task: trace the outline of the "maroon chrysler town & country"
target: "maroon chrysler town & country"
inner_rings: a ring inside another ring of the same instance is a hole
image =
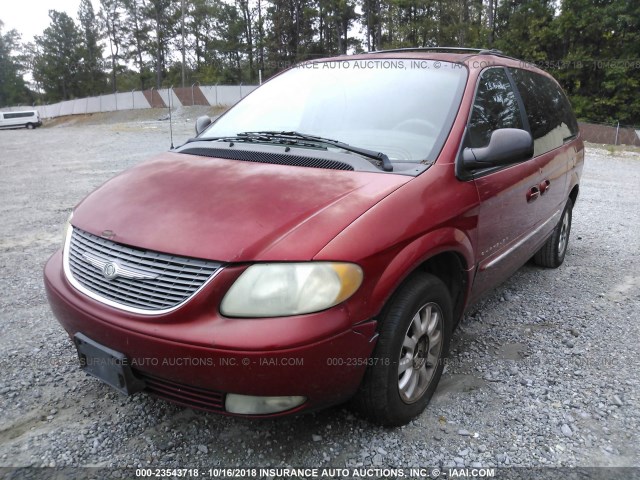
[[[292,67],[261,86],[216,120],[198,119],[197,136],[181,146],[126,171],[98,188],[75,208],[67,225],[63,248],[52,256],[45,268],[46,290],[53,312],[74,341],[83,369],[126,394],[145,391],[183,405],[224,414],[260,417],[297,413],[349,401],[370,420],[386,425],[406,424],[426,407],[438,384],[454,327],[466,308],[532,258],[542,267],[557,267],[564,261],[585,153],[577,124],[565,94],[549,74],[497,52],[468,49],[407,49],[317,60]]]

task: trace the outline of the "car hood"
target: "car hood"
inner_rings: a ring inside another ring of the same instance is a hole
[[[256,163],[171,153],[165,153],[110,180],[87,197],[74,211],[72,225],[99,236],[105,236],[119,243],[167,253],[227,262],[309,260],[343,229],[379,201],[412,178],[407,176],[368,172],[340,171]]]

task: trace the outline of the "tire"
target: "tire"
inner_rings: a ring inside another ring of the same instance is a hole
[[[391,299],[383,311],[377,344],[360,388],[353,400],[352,405],[358,412],[373,422],[385,426],[400,426],[409,422],[424,410],[436,389],[444,368],[444,360],[448,351],[452,330],[452,307],[449,292],[442,281],[430,274],[416,274],[409,278]]]
[[[572,211],[573,203],[571,199],[568,199],[560,220],[553,231],[550,237],[534,256],[534,261],[537,265],[548,268],[557,268],[563,263],[568,246],[572,220]]]
[[[26,126],[27,129],[35,129],[35,125],[31,123],[27,123]]]

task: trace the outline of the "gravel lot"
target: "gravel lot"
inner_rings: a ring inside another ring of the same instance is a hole
[[[556,271],[525,266],[483,302],[470,310],[455,333],[449,365],[432,403],[420,417],[402,429],[385,429],[370,425],[341,406],[302,417],[257,422],[218,416],[185,409],[145,395],[124,397],[81,372],[72,343],[52,315],[46,302],[41,273],[45,261],[61,244],[62,226],[71,208],[89,192],[115,174],[169,147],[168,122],[156,120],[166,113],[157,111],[136,115],[100,116],[63,122],[33,131],[22,130],[0,131],[0,225],[0,330],[0,466],[62,466],[173,467],[214,466],[385,467],[440,466],[640,466],[640,269],[638,255],[640,251],[640,153],[609,153],[606,149],[589,148],[580,197],[575,209],[571,241],[564,265]],[[191,135],[197,111],[178,111],[173,133],[177,145]]]

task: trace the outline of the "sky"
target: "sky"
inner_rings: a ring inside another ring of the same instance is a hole
[[[48,10],[53,9],[66,12],[77,22],[77,11],[81,0],[0,0],[0,19],[4,24],[3,32],[13,29],[16,29],[22,36],[22,42],[32,42],[35,35],[41,35],[44,29],[49,26]],[[99,0],[92,0],[95,12],[97,13],[99,6]]]

